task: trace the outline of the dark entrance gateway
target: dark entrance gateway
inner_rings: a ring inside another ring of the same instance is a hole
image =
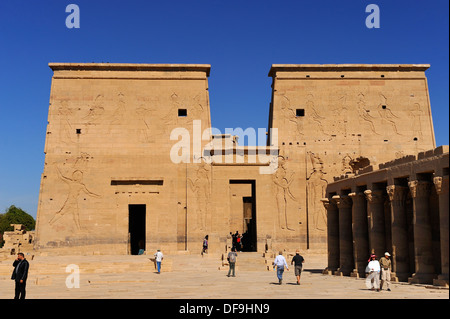
[[[251,252],[252,251],[257,251],[257,235],[256,212],[256,180],[230,180],[229,183],[232,184],[251,184],[251,196],[243,197],[242,209],[243,237],[243,251]]]
[[[145,252],[146,236],[146,205],[142,204],[129,204],[129,245],[130,247],[129,254],[134,255],[138,255],[141,249]]]

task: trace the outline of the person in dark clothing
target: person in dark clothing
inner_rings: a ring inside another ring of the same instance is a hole
[[[207,253],[208,247],[208,241],[209,237],[210,236],[206,235],[203,241],[202,246],[203,246],[201,255],[203,256],[204,253]]]
[[[304,262],[304,258],[299,254],[299,250],[296,250],[296,254],[293,258],[291,262],[291,265],[295,263],[295,273],[297,280],[297,285],[300,285],[300,278],[302,269],[302,265]]]
[[[15,280],[15,299],[25,299],[26,291],[25,292],[26,286],[26,282],[28,274],[29,267],[29,263],[25,258],[23,253],[18,253],[18,257],[13,263],[14,270],[10,279]]]

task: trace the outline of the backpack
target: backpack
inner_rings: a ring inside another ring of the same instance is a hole
[[[230,262],[234,262],[232,263],[236,262],[236,253],[232,252],[230,253],[229,253],[228,257],[228,261]]]

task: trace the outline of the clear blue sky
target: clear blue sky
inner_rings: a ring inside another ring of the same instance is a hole
[[[176,1],[130,0],[37,0],[0,1],[0,213],[13,203],[36,217],[40,180],[44,162],[44,147],[52,72],[48,66],[49,62],[170,63],[204,63],[212,65],[209,81],[212,125],[224,132],[225,128],[267,127],[271,90],[268,72],[272,64],[335,63],[426,63],[432,65],[427,73],[437,145],[449,145],[449,0],[416,1],[394,0],[320,0],[260,1],[189,0]],[[67,4],[76,3],[80,9],[80,29],[68,29],[65,24]],[[365,24],[367,4],[376,3],[380,9],[380,29],[368,29]]]

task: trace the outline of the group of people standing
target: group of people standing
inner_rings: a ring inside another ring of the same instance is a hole
[[[390,256],[389,252],[385,252],[384,258],[382,256],[378,262],[376,254],[371,255],[366,268],[366,272],[368,275],[366,278],[366,285],[369,289],[378,291],[379,292],[382,288],[384,283],[386,283],[387,291],[391,291],[390,287],[391,273],[391,263]]]

